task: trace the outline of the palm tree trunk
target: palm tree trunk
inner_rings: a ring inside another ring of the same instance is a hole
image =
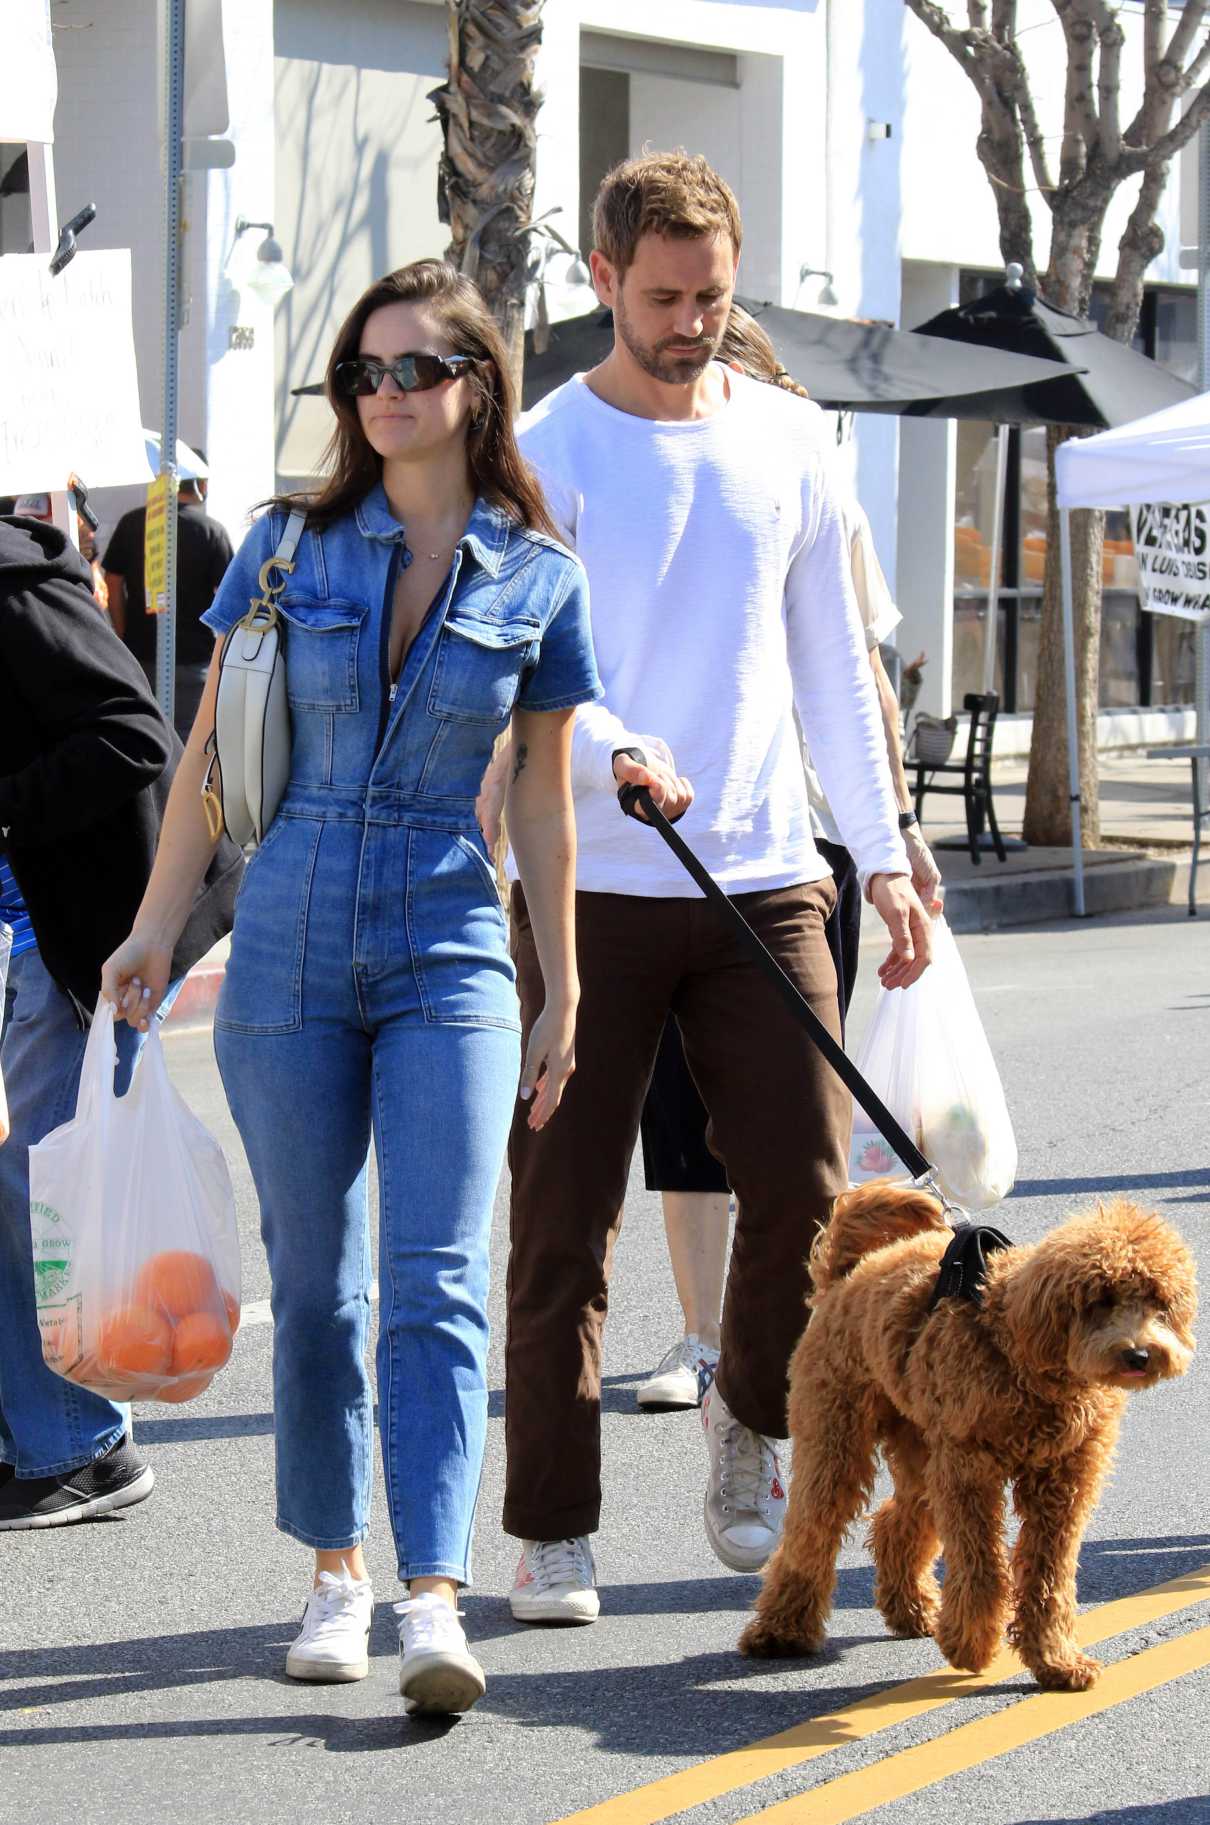
[[[529,234],[533,200],[536,144],[535,120],[542,101],[534,86],[534,64],[541,37],[542,0],[448,0],[449,72],[447,83],[430,94],[442,123],[444,147],[439,170],[439,215],[452,229],[447,258],[480,287],[504,335],[513,379],[519,392],[524,349],[524,312]]]

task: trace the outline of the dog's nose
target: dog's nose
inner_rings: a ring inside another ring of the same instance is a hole
[[[1146,1348],[1138,1347],[1131,1347],[1123,1351],[1122,1358],[1124,1366],[1131,1370],[1141,1370],[1147,1367],[1149,1360],[1149,1352]]]

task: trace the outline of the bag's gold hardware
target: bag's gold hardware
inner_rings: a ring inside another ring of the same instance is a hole
[[[266,560],[260,569],[258,580],[259,596],[251,599],[249,609],[241,621],[240,626],[266,632],[275,627],[278,619],[277,600],[286,586],[286,579],[295,569],[294,561],[275,556]],[[270,580],[271,574],[275,569],[284,573],[282,580],[274,584]]]
[[[203,808],[211,841],[216,844],[222,833],[224,825],[221,796],[212,783],[214,771],[217,763],[217,753],[213,751],[203,779],[201,794]]]

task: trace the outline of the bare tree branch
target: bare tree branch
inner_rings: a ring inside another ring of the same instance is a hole
[[[1094,96],[1093,58],[1096,30],[1076,0],[1052,0],[1063,30],[1067,51],[1064,108],[1059,177],[1060,186],[1072,190],[1086,171],[1089,154],[1098,140],[1099,127]]]
[[[1202,0],[1190,0],[1184,6],[1167,47],[1164,60],[1179,67],[1183,66],[1187,55],[1195,40],[1205,14],[1206,7]]]
[[[1121,152],[1120,102],[1121,62],[1125,34],[1115,15],[1106,4],[1099,4],[1096,9],[1100,46],[1097,90],[1100,122],[1099,147],[1102,158],[1111,165]]]
[[[1132,175],[1141,170],[1148,169],[1156,162],[1167,163],[1193,138],[1203,124],[1210,120],[1210,87],[1203,87],[1180,120],[1158,139],[1148,146],[1124,148],[1114,169],[1119,178]]]
[[[1183,73],[1183,82],[1182,93],[1187,93],[1190,89],[1198,86],[1202,77],[1210,66],[1210,37],[1209,35]]]
[[[1138,195],[1119,244],[1119,256],[1104,333],[1119,341],[1129,344],[1136,329],[1142,302],[1146,267],[1163,251],[1165,238],[1156,218],[1168,175],[1168,163],[1162,162],[1146,169]]]

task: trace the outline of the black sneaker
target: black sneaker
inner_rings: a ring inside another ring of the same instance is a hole
[[[136,1504],[149,1496],[154,1485],[154,1472],[124,1436],[105,1455],[88,1465],[62,1475],[30,1479],[13,1478],[0,1485],[0,1530],[30,1529],[66,1525]]]

